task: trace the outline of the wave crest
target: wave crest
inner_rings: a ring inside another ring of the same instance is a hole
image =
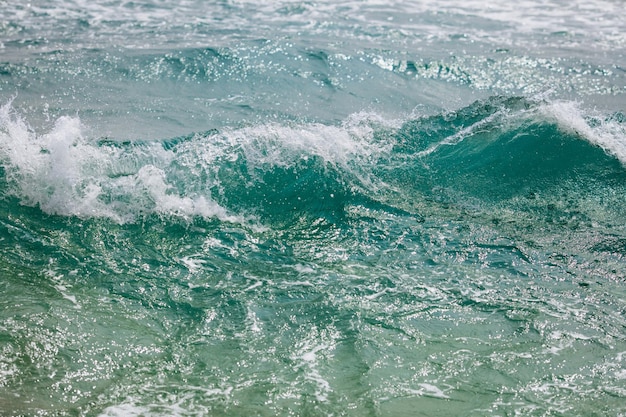
[[[442,193],[456,196],[454,200],[505,201],[520,195],[547,194],[566,186],[573,190],[588,190],[587,183],[612,182],[623,177],[626,160],[626,131],[623,116],[600,117],[586,115],[576,104],[510,97],[493,97],[453,112],[398,121],[390,121],[372,114],[355,114],[339,125],[270,123],[236,129],[224,129],[164,140],[127,142],[87,139],[79,117],[60,117],[50,131],[44,134],[34,133],[8,103],[0,109],[0,158],[4,169],[5,187],[24,204],[40,207],[45,213],[85,218],[102,217],[123,223],[136,221],[139,217],[152,214],[190,218],[197,216],[231,222],[245,222],[250,220],[289,222],[300,218],[338,220],[354,205],[366,205],[413,211],[441,198]]]

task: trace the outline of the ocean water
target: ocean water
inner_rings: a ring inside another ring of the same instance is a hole
[[[622,0],[418,1],[266,1],[60,0],[0,1],[0,416],[626,416],[626,9]]]

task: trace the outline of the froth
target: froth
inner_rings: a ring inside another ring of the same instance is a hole
[[[590,115],[585,113],[577,102],[567,102],[555,101],[542,106],[541,110],[545,116],[551,119],[567,132],[582,137],[591,143],[600,147],[610,154],[616,157],[624,165],[626,165],[626,124],[622,123],[617,118],[608,118],[597,115]]]
[[[290,167],[313,158],[346,174],[354,184],[372,189],[372,179],[367,168],[386,147],[373,141],[373,125],[383,123],[366,114],[356,114],[341,125],[303,124],[289,125],[265,124],[238,129],[226,129],[220,133],[198,134],[164,143],[159,141],[130,143],[87,139],[85,135],[86,130],[78,117],[60,117],[48,133],[38,134],[14,111],[9,103],[0,109],[0,155],[10,192],[26,205],[40,207],[45,213],[85,218],[104,217],[121,223],[137,221],[137,217],[153,213],[166,216],[215,218],[230,222],[246,222],[246,214],[234,214],[224,207],[222,176],[234,175],[223,171],[242,169],[249,177],[246,181],[263,181],[254,174],[280,167]],[[232,168],[239,163],[246,168]],[[252,185],[245,182],[238,185],[245,187]]]
[[[362,184],[372,187],[372,180],[367,171],[361,168],[374,162],[380,155],[391,151],[391,145],[373,141],[374,125],[385,124],[387,128],[392,126],[394,122],[387,122],[373,115],[365,113],[358,113],[351,116],[339,126],[325,125],[317,123],[299,124],[294,126],[274,124],[261,125],[224,133],[242,148],[249,166],[253,168],[268,166],[291,166],[301,160],[314,157],[320,159],[324,164],[337,167],[343,171],[351,174]]]
[[[241,221],[239,217],[231,215],[207,195],[181,196],[167,177],[166,170],[174,157],[174,153],[154,144],[141,147],[125,147],[114,144],[102,145],[84,138],[84,129],[78,117],[60,117],[49,132],[41,135],[33,132],[21,118],[13,112],[12,107],[8,104],[0,108],[0,157],[11,193],[22,200],[23,204],[40,207],[45,213],[83,217],[106,217],[121,223],[133,221],[141,214],[157,213],[165,215],[214,217],[227,221]]]

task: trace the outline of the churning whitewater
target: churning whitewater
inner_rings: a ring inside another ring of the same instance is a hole
[[[80,0],[16,4],[0,2],[0,416],[624,416],[626,411],[626,37],[622,28],[626,13],[618,1],[569,2],[524,0],[513,5],[449,0],[434,5],[420,1],[266,2],[185,0],[174,6],[157,0],[88,2]]]

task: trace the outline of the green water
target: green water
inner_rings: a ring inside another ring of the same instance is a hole
[[[515,2],[358,0],[352,1],[142,0],[31,0],[25,3],[0,0],[0,417],[38,417],[323,417],[505,416],[560,417],[626,417],[626,9],[620,0],[520,0]]]
[[[453,113],[411,120],[394,129],[368,119],[343,127],[269,125],[254,130],[213,132],[158,143],[77,142],[61,152],[80,152],[83,158],[63,172],[87,172],[80,183],[52,182],[54,167],[45,159],[40,166],[4,165],[1,228],[2,303],[0,373],[3,388],[0,405],[6,415],[535,415],[607,415],[623,412],[626,392],[624,254],[626,243],[624,194],[626,171],[617,159],[546,116],[545,105],[496,97]],[[345,150],[325,146],[324,129],[342,132],[353,141]],[[35,181],[48,182],[39,194],[19,197]],[[104,191],[97,200],[88,200],[89,183]],[[587,122],[606,127],[623,122],[618,118]],[[217,214],[207,217],[199,215],[202,201]],[[87,200],[93,213],[71,212]],[[66,160],[53,150],[44,152],[46,158]],[[141,174],[150,168],[152,183]]]

